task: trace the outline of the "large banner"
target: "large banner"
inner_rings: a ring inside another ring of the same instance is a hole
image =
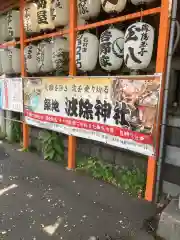
[[[72,78],[68,77],[40,78],[24,78],[24,107],[25,123],[32,125],[79,137],[95,140],[143,154],[151,156],[155,154],[153,136],[153,126],[155,121],[159,95],[160,84],[159,77],[155,76],[134,78],[130,76],[128,77],[78,77]]]
[[[22,82],[22,78],[4,78],[2,82],[2,109],[12,111],[19,112],[23,112],[23,91]]]

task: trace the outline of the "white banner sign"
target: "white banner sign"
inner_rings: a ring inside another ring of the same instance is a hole
[[[48,78],[24,78],[24,111],[25,121],[27,124],[60,132],[70,135],[95,140],[150,156],[155,154],[152,131],[156,115],[156,109],[159,97],[159,88],[160,84],[154,76],[134,79],[130,76],[126,78],[122,77],[96,77],[92,78],[86,77],[80,77],[70,78],[66,77]]]
[[[17,112],[23,112],[23,91],[22,82],[22,78],[4,78],[2,86],[3,96],[2,105],[2,109]]]

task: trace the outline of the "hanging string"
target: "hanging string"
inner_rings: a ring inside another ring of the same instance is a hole
[[[115,29],[114,24],[110,24],[108,28],[110,29],[114,29],[114,27]]]
[[[143,18],[143,9],[142,4],[143,6],[143,0],[141,0],[141,4],[140,15],[140,22],[142,22]]]

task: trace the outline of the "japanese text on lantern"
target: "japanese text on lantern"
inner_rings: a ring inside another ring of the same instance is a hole
[[[108,31],[104,31],[101,35],[100,44],[100,62],[101,66],[105,67],[106,68],[108,66],[112,66],[112,63],[110,62],[110,58],[108,54],[111,52],[111,44],[112,46],[111,39],[112,35],[110,31],[106,30]]]
[[[24,10],[24,19],[25,17],[24,25],[26,32],[31,32],[32,31],[31,24],[30,8],[31,7],[26,7]]]
[[[148,46],[147,42],[149,38],[148,33],[150,30],[149,31],[149,26],[147,24],[143,24],[142,27],[141,36],[140,47],[139,45],[140,51],[137,53],[141,56],[144,56],[144,53],[148,52],[147,49],[147,44]]]
[[[87,37],[82,34],[78,36],[76,46],[76,64],[78,69],[81,69],[82,67],[82,62],[83,54],[87,53],[89,40],[88,41],[88,37]]]
[[[38,24],[48,24],[47,17],[47,11],[46,9],[47,5],[47,1],[45,0],[39,0],[37,3],[37,7],[38,11],[37,14]]]
[[[86,0],[79,0],[78,3],[78,8],[80,16],[81,15],[85,15],[83,14],[89,13],[89,11],[87,7],[87,5],[88,1]]]
[[[132,42],[136,42],[140,44],[140,45],[135,46],[140,50],[136,53],[138,54],[135,54],[136,49],[133,47],[129,45],[128,48],[128,52],[126,53],[125,60],[126,66],[127,64],[129,59],[132,59],[132,61],[138,64],[141,64],[142,62],[142,57],[145,55],[143,54],[148,52],[148,47],[147,49],[148,44],[147,41],[149,40],[149,36],[148,32],[150,31],[149,26],[149,25],[145,23],[141,25],[137,24],[135,24],[131,25],[127,30],[127,33],[125,37],[125,44],[126,44],[131,41]]]

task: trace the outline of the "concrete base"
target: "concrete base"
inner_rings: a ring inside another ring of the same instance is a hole
[[[7,140],[11,142],[12,140],[12,121],[8,120],[6,120],[6,132]],[[8,119],[12,119],[12,112],[10,111],[6,111],[6,116]]]
[[[154,237],[150,235],[144,231],[140,231],[133,237],[131,238],[133,239],[130,238],[132,240],[154,240]],[[127,239],[128,240],[129,238]]]
[[[161,215],[158,227],[157,234],[159,236],[166,240],[179,240],[180,238],[180,211],[178,208],[178,200],[172,200],[169,204],[164,210]]]

